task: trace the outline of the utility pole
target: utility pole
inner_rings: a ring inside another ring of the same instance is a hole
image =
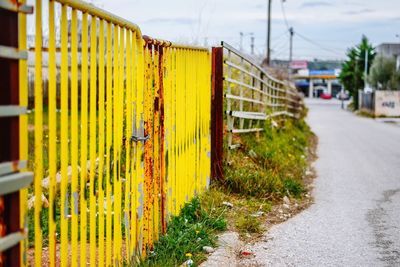
[[[243,39],[244,33],[242,32],[238,33],[240,34],[240,51],[244,50],[243,49]]]
[[[255,38],[252,34],[251,36],[251,55],[254,55],[254,44]]]
[[[292,60],[293,52],[293,38],[294,32],[293,27],[291,27],[289,28],[290,38],[290,44],[289,59],[289,64]]]
[[[268,2],[267,7],[268,5],[267,14],[267,31],[266,48],[266,61],[267,65],[270,65],[270,43],[271,25],[271,4],[272,0],[267,0]]]
[[[365,70],[364,68],[365,75],[365,79],[367,78],[368,66],[368,49],[366,49],[365,52]]]
[[[400,55],[397,55],[396,60],[396,70],[400,70]],[[400,34],[396,34],[396,37],[399,38],[399,42],[400,40]]]
[[[364,92],[369,92],[370,90],[369,85],[367,83],[368,67],[368,47],[365,51],[365,60],[364,77]]]
[[[292,73],[291,66],[292,59],[293,55],[293,38],[294,32],[293,27],[291,27],[289,28],[290,38],[290,44],[289,59],[288,70],[289,78],[290,78]]]

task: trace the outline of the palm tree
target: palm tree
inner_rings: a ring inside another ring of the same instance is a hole
[[[364,89],[366,78],[364,71],[367,64],[367,73],[369,69],[375,56],[374,47],[369,42],[367,37],[363,35],[360,44],[354,47],[350,48],[346,54],[348,58],[343,64],[341,74],[339,75],[339,79],[346,90],[348,90],[353,97],[354,108],[358,110],[358,90]]]

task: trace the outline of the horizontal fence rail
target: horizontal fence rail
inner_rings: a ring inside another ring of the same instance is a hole
[[[241,144],[233,144],[233,134],[260,132],[264,130],[263,126],[265,121],[270,120],[283,120],[287,117],[298,117],[302,107],[302,100],[295,87],[288,82],[279,80],[273,77],[269,74],[251,58],[245,55],[228,44],[222,41],[222,46],[224,54],[224,72],[223,76],[224,82],[224,95],[226,102],[227,129],[228,133],[228,148],[233,149],[238,148]]]
[[[34,172],[34,183],[21,198],[21,220],[29,229],[29,238],[21,243],[21,265],[43,266],[111,266],[134,262],[151,250],[159,235],[165,231],[170,216],[178,214],[185,203],[208,187],[210,176],[210,160],[211,58],[208,50],[201,47],[179,45],[143,36],[138,26],[114,15],[78,0],[36,0],[34,7],[35,31],[33,86],[33,102],[28,108],[27,142],[21,141],[20,145],[29,152],[27,167]],[[28,103],[28,69],[26,64],[20,70],[20,77],[24,77],[24,102]],[[43,34],[44,25],[48,25],[48,36]]]

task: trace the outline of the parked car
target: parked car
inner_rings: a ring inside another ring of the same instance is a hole
[[[350,95],[348,91],[340,91],[336,96],[337,99],[340,100],[348,100],[350,99]]]
[[[332,97],[332,95],[330,93],[324,92],[320,95],[321,100],[322,99],[330,100]]]

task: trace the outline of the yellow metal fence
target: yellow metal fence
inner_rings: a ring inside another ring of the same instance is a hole
[[[29,238],[21,244],[21,265],[107,266],[134,261],[147,252],[165,229],[170,216],[179,214],[180,208],[196,194],[204,190],[209,183],[210,169],[210,83],[211,67],[209,51],[203,48],[179,46],[166,42],[143,37],[138,26],[78,0],[59,0],[55,1],[35,0],[35,63],[34,106],[22,126],[21,147],[22,151],[28,150],[29,167],[34,171],[34,185],[21,195],[21,225],[29,228]],[[27,98],[27,69],[25,65],[20,68],[22,97]],[[43,97],[43,82],[45,75],[48,80],[48,97]],[[25,31],[26,18],[20,19],[20,30]],[[42,35],[44,25],[48,25],[48,36]],[[26,37],[22,36],[21,48],[26,46]],[[43,47],[43,40],[48,37],[48,47]]]

